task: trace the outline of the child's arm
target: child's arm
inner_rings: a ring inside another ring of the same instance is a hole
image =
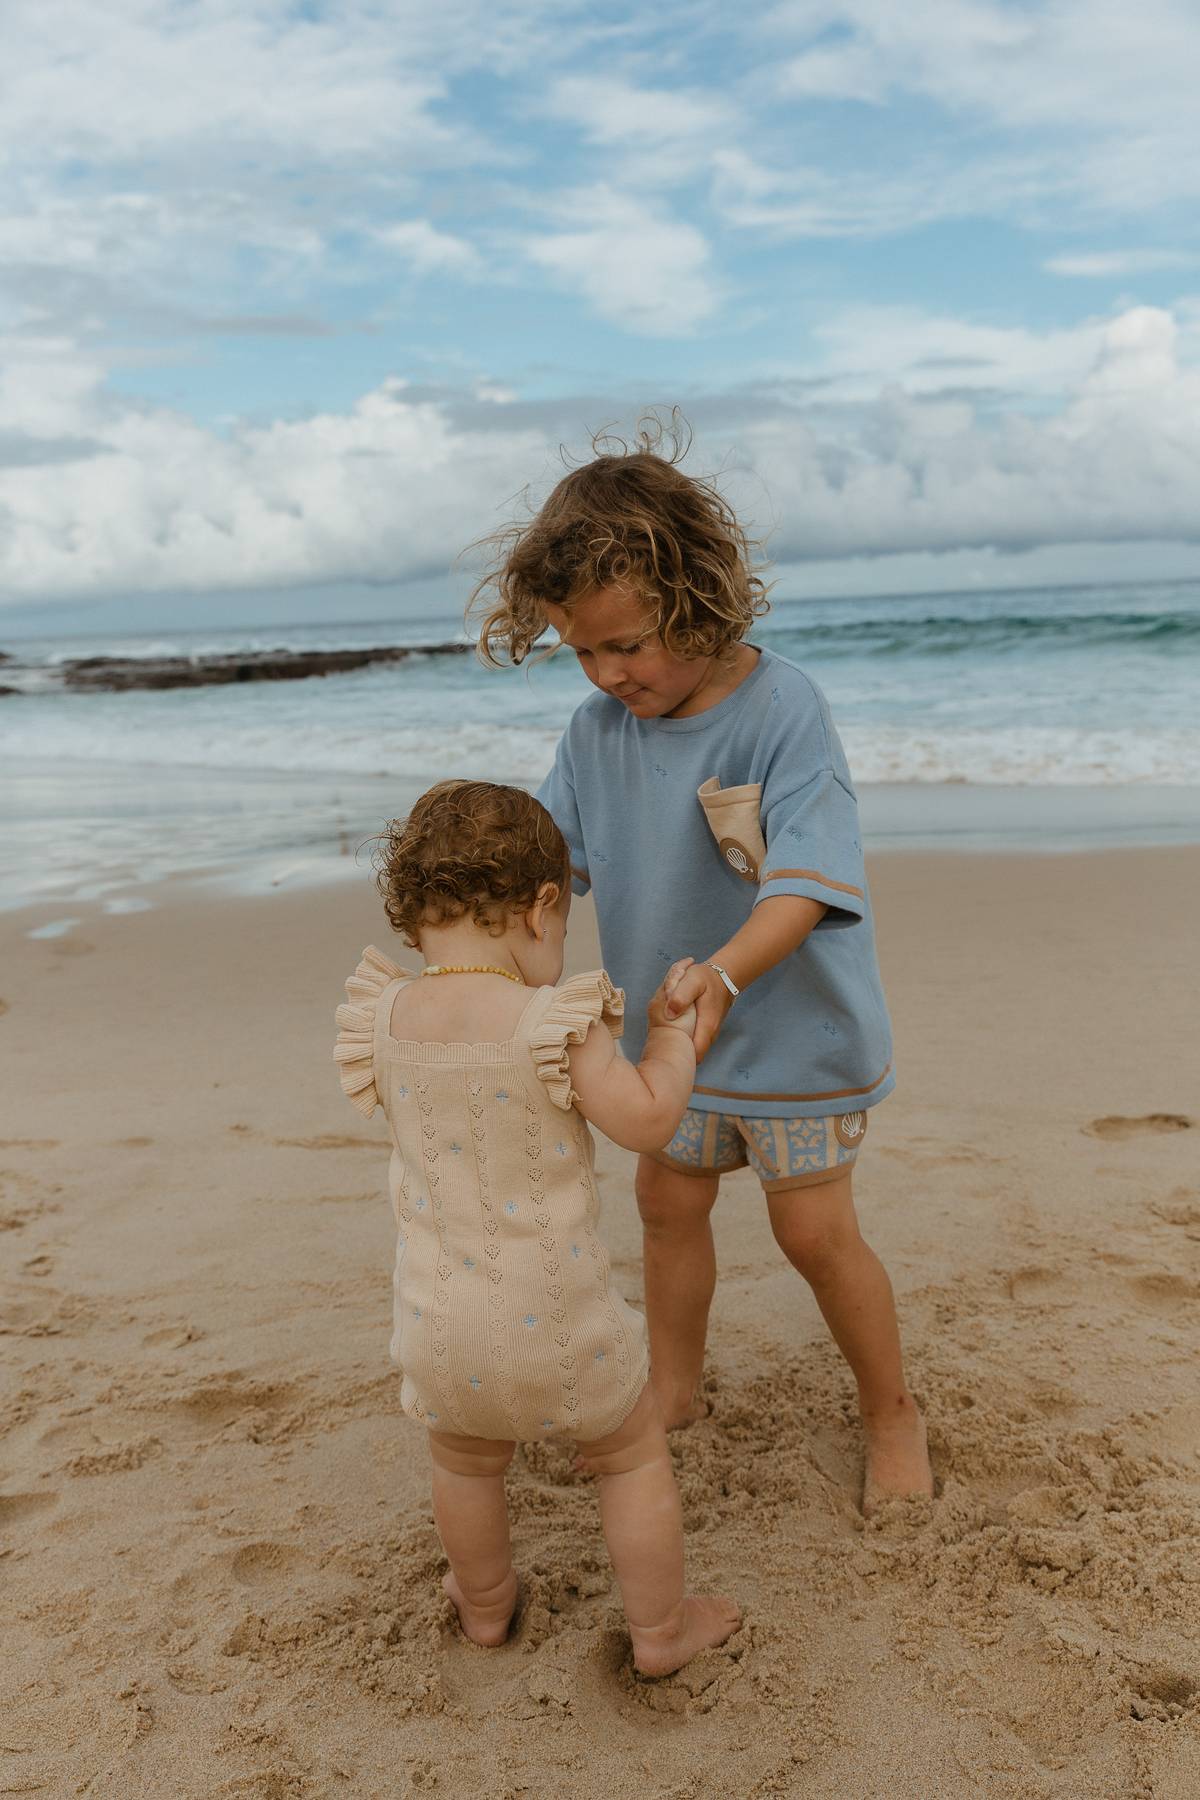
[[[592,1026],[583,1042],[569,1051],[570,1080],[580,1112],[605,1135],[624,1148],[638,1152],[657,1150],[669,1143],[685,1112],[694,1080],[696,1057],[691,1037],[696,1021],[695,1014],[676,1006],[677,1017],[669,1022],[665,1004],[675,985],[673,970],[651,1001],[649,1009],[650,1028],[641,1061],[636,1067],[618,1055],[612,1036],[601,1021]]]
[[[825,914],[827,905],[805,897],[780,895],[760,901],[739,931],[723,946],[713,951],[707,962],[695,962],[685,971],[665,1002],[668,1014],[677,1014],[692,1003],[696,1006],[695,1053],[698,1062],[708,1052],[734,1000],[711,963],[720,964],[741,991],[798,948]]]

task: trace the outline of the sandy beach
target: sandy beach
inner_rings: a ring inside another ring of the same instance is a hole
[[[715,1219],[721,1268],[709,1357],[710,1419],[673,1439],[694,1580],[736,1595],[746,1622],[732,1643],[658,1684],[634,1678],[589,1484],[549,1445],[517,1454],[510,1489],[524,1604],[510,1644],[490,1653],[465,1643],[442,1596],[422,1434],[401,1417],[388,1349],[392,1242],[381,1119],[364,1125],[342,1099],[331,1060],[333,1007],[364,943],[390,944],[370,882],[235,900],[168,883],[153,910],[122,915],[71,902],[79,923],[57,938],[30,940],[46,909],[0,918],[4,1433],[0,1464],[0,1574],[5,1588],[0,1793],[159,1799],[396,1800],[409,1795],[661,1800],[799,1795],[814,1800],[1193,1800],[1200,1791],[1200,1056],[1196,1034],[1200,850],[1163,848],[1065,856],[884,854],[871,865],[881,951],[898,1044],[899,1088],[873,1116],[857,1179],[861,1218],[896,1285],[913,1383],[929,1417],[940,1495],[863,1524],[852,1388],[808,1293],[775,1251],[753,1177],[728,1181]],[[631,1156],[600,1146],[606,1233],[628,1298],[641,1299]],[[576,907],[568,966],[597,964],[590,909]]]

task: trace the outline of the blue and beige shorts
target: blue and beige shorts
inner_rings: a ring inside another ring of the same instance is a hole
[[[827,1117],[767,1118],[688,1109],[672,1141],[654,1159],[685,1174],[723,1174],[748,1166],[757,1174],[766,1193],[817,1185],[835,1179],[853,1166],[866,1133],[868,1116],[865,1109]]]

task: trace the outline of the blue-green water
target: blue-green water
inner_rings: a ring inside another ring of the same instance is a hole
[[[569,652],[503,673],[487,670],[471,656],[423,657],[340,676],[161,692],[71,694],[54,685],[54,665],[68,655],[174,654],[236,649],[446,642],[459,635],[456,619],[406,619],[402,625],[341,623],[267,631],[162,633],[155,641],[114,637],[5,644],[0,615],[0,645],[15,657],[0,679],[26,691],[0,699],[0,825],[7,835],[8,896],[32,891],[78,892],[88,866],[100,886],[261,856],[299,867],[313,849],[355,841],[432,780],[460,772],[536,783],[548,768],[559,732],[589,687]],[[1044,828],[1052,813],[1048,790],[1094,793],[1085,813],[1096,842],[1154,815],[1155,842],[1189,838],[1200,781],[1200,583],[1176,584],[805,601],[779,594],[753,636],[805,667],[826,690],[860,790],[880,790],[863,809],[868,836],[881,834],[880,821],[918,821],[914,795],[992,790],[989,804],[941,803],[935,840],[1021,842],[1019,794],[1046,791],[1036,810]],[[88,864],[80,854],[79,822],[86,821]]]

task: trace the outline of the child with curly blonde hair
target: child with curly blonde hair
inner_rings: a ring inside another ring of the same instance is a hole
[[[435,1517],[450,1567],[444,1584],[466,1635],[480,1645],[498,1646],[508,1634],[519,1591],[510,1548],[503,1475],[519,1440],[567,1437],[598,1477],[601,1520],[623,1599],[638,1670],[665,1675],[736,1630],[740,1616],[731,1601],[685,1594],[681,1512],[658,1402],[648,1382],[644,1320],[616,1292],[600,1237],[589,1119],[620,1145],[647,1152],[668,1142],[685,1110],[694,1072],[694,1010],[665,1014],[674,969],[650,1000],[641,1056],[636,1065],[616,1055],[625,999],[601,970],[560,982],[570,894],[567,845],[547,811],[525,791],[483,782],[448,781],[431,788],[384,836],[378,881],[391,925],[425,960],[410,972],[369,946],[348,985],[335,1054],[346,1094],[365,1117],[381,1105],[391,1134],[390,1190],[397,1226],[392,1353],[402,1369],[401,1406],[429,1430]]]
[[[885,1269],[858,1232],[851,1180],[870,1114],[895,1085],[890,1028],[878,970],[854,787],[824,696],[801,668],[745,638],[768,601],[743,528],[716,488],[681,471],[681,442],[662,455],[662,431],[607,449],[560,480],[535,518],[492,539],[496,554],[473,598],[483,605],[480,650],[492,664],[520,663],[549,630],[574,653],[597,692],[579,706],[559,744],[553,770],[539,793],[569,844],[575,892],[593,891],[605,960],[632,998],[631,1053],[642,1049],[636,1017],[682,947],[693,955],[665,1010],[697,1006],[696,1054],[702,1068],[672,1142],[643,1150],[637,1169],[653,1378],[669,1428],[702,1416],[699,1386],[716,1265],[709,1218],[723,1173],[749,1165],[762,1181],[774,1237],[812,1291],[857,1381],[866,1445],[863,1505],[868,1512],[884,1495],[933,1492],[923,1419],[905,1381],[893,1294]]]

